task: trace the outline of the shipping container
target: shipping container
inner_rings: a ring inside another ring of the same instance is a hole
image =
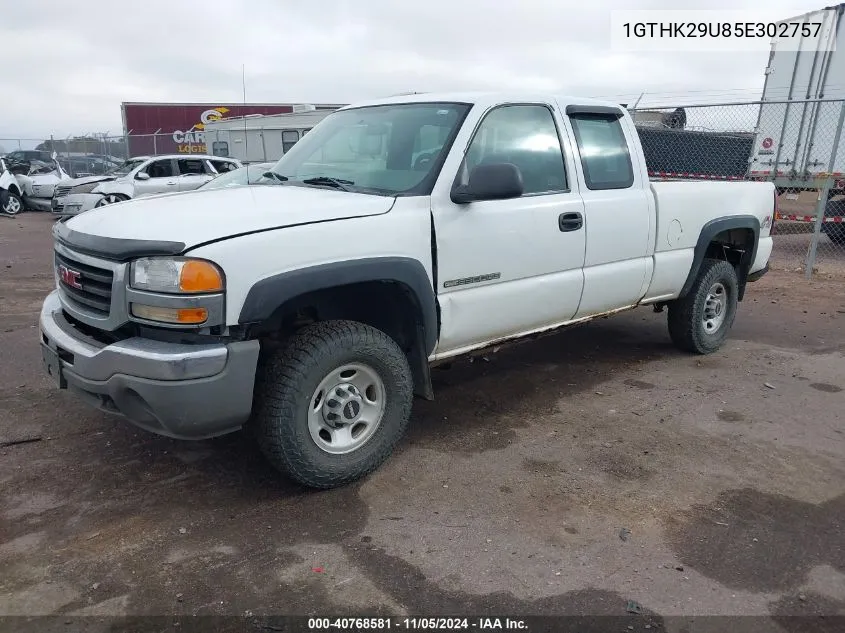
[[[840,124],[845,90],[845,3],[790,18],[781,22],[821,24],[818,38],[802,38],[797,51],[779,47],[776,39],[772,44],[766,74],[757,127],[757,136],[750,161],[750,174],[759,177],[813,177],[830,172],[842,175],[845,171],[845,134]],[[839,148],[834,165],[829,164],[834,146]]]

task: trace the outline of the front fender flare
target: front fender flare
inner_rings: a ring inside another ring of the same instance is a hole
[[[405,287],[417,304],[426,353],[432,354],[438,338],[438,320],[435,294],[429,277],[422,263],[415,259],[402,257],[374,257],[322,264],[278,274],[260,280],[251,287],[241,308],[238,323],[259,323],[268,319],[279,306],[296,297],[310,292],[357,283],[379,281],[398,283]]]

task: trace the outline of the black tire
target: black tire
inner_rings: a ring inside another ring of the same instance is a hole
[[[261,451],[276,468],[299,483],[312,488],[326,489],[348,484],[371,473],[387,459],[407,429],[413,398],[413,384],[411,371],[406,356],[392,338],[371,326],[352,321],[327,321],[310,325],[297,332],[284,347],[269,354],[262,362],[257,377],[251,430]],[[314,394],[323,379],[337,369],[351,363],[363,364],[374,370],[383,383],[385,397],[384,412],[372,435],[363,445],[348,453],[332,454],[320,448],[309,430],[308,416]]]
[[[122,202],[129,200],[129,197],[122,194],[109,194],[105,196],[95,204],[95,208],[99,208],[105,206]]]
[[[5,190],[0,190],[0,212],[12,216],[16,215],[24,211],[24,205],[20,196],[16,192]]]
[[[721,347],[730,330],[736,315],[738,299],[738,278],[734,266],[727,261],[714,259],[705,259],[694,283],[688,294],[668,304],[668,325],[672,341],[680,350],[701,354],[713,353]],[[705,314],[709,292],[716,284],[720,283],[726,294],[719,314],[725,313],[719,327],[709,331],[705,325]]]

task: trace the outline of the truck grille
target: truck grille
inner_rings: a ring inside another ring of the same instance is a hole
[[[66,298],[76,304],[78,309],[102,317],[109,317],[111,306],[112,287],[114,274],[112,270],[97,267],[82,263],[55,252],[55,261],[58,283]]]

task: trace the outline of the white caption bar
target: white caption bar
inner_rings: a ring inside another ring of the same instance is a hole
[[[620,10],[611,12],[611,48],[616,51],[715,52],[737,51],[756,52],[768,50],[774,41],[778,50],[835,50],[836,11],[822,10],[792,18],[785,18],[784,13],[763,9],[750,11],[698,10]]]

